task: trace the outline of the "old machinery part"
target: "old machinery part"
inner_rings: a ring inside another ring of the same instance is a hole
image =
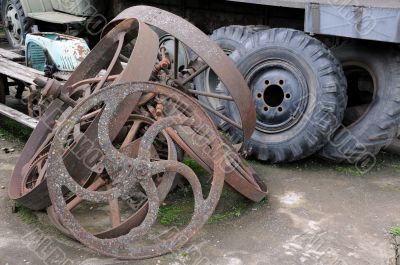
[[[113,80],[114,83],[137,80],[149,80],[154,66],[149,62],[154,62],[157,55],[158,47],[158,37],[147,25],[134,19],[128,19],[118,25],[109,32],[98,44],[78,67],[64,85],[50,84],[48,88],[43,91],[41,102],[48,99],[50,105],[46,106],[45,111],[40,122],[29,139],[13,172],[9,187],[9,196],[23,205],[34,210],[42,210],[50,206],[50,201],[45,199],[48,191],[39,189],[40,185],[35,186],[28,194],[24,194],[21,189],[23,179],[29,179],[24,174],[23,170],[26,165],[36,158],[43,146],[47,145],[46,141],[52,138],[52,134],[57,123],[61,122],[66,113],[67,109],[88,96],[94,91],[101,89],[107,82]],[[136,44],[129,62],[124,69],[118,59],[123,45],[130,42],[136,38]],[[142,61],[137,58],[140,58],[150,63],[142,66]],[[103,69],[107,69],[106,74],[98,76]],[[120,131],[120,128],[125,124],[121,124],[119,130],[116,126],[116,131]],[[79,97],[79,91],[85,91]],[[112,75],[118,75],[117,79]]]
[[[43,72],[50,73],[50,71],[54,71],[73,72],[86,57],[91,52],[85,40],[83,39],[66,35],[57,33],[35,33],[33,34],[27,34],[25,43],[26,49],[26,64],[27,66]]]
[[[202,107],[192,99],[181,92],[155,83],[127,83],[106,88],[80,103],[60,126],[52,145],[49,158],[49,167],[47,183],[56,216],[63,226],[67,228],[75,238],[87,246],[105,255],[126,259],[138,259],[149,258],[169,253],[186,244],[193,236],[207,221],[215,209],[222,191],[225,173],[225,157],[222,138]],[[144,191],[148,199],[148,210],[144,221],[125,235],[109,239],[101,239],[86,231],[73,216],[69,210],[63,194],[63,186],[67,189],[84,200],[94,203],[107,203],[130,196],[132,189],[139,187]],[[87,111],[100,104],[105,106],[100,118],[98,133],[98,138],[104,157],[104,166],[110,176],[110,188],[105,191],[92,191],[79,185],[69,173],[62,157],[67,138],[81,118]],[[181,106],[181,114],[164,118],[156,122],[150,127],[142,138],[137,159],[129,157],[114,147],[111,135],[115,115],[119,113],[119,105],[135,93],[154,94]],[[213,178],[208,196],[204,197],[200,181],[192,170],[187,166],[177,161],[169,160],[151,161],[151,150],[155,137],[167,128],[182,127],[190,127],[205,139],[204,144],[211,147],[214,164]],[[193,216],[188,225],[181,230],[177,229],[163,238],[158,238],[151,240],[147,236],[156,220],[161,200],[153,176],[162,173],[175,172],[180,174],[187,179],[193,190],[195,203]]]
[[[198,56],[197,60],[194,60],[189,68],[184,70],[180,79],[178,64],[175,64],[175,68],[172,72],[173,76],[171,82],[165,82],[169,85],[180,88],[197,96],[199,92],[184,86],[190,83],[197,76],[210,67],[225,85],[226,89],[229,93],[229,96],[221,97],[226,100],[232,101],[237,108],[240,118],[238,121],[234,121],[223,115],[216,110],[204,105],[203,106],[243,132],[241,140],[245,143],[250,139],[254,130],[256,118],[254,105],[246,83],[242,76],[232,62],[226,55],[222,49],[200,30],[182,18],[166,11],[154,7],[144,6],[135,6],[125,10],[116,17],[106,28],[104,32],[106,33],[115,25],[126,19],[135,18],[161,30],[175,37],[175,50],[179,50],[179,43],[182,43]],[[217,98],[221,98],[220,94],[212,94],[206,96]],[[179,52],[177,52],[173,61],[179,61]]]
[[[133,228],[139,225],[144,219],[149,206],[146,196],[140,192],[134,193],[130,196],[126,198],[127,205],[133,213],[122,221],[122,210],[119,203],[114,202],[108,206],[111,208],[108,212],[112,227],[107,229],[101,226],[101,231],[94,233],[97,238],[113,238],[127,234]],[[119,146],[119,150],[130,158],[137,158],[143,135],[142,130],[145,132],[146,128],[153,124],[155,120],[139,115],[131,115],[125,127],[118,143],[112,143]],[[151,152],[151,161],[157,161],[161,159],[167,160],[177,161],[177,151],[174,142],[164,130],[161,134],[161,139],[157,139],[157,148],[153,145]],[[160,198],[160,202],[163,202],[171,189],[175,178],[175,173],[167,173],[166,176],[158,176],[156,183]],[[110,178],[106,173],[102,172],[96,174],[95,178],[87,188],[92,191],[98,191],[107,186]],[[60,223],[52,205],[47,211],[51,222],[63,233],[73,238],[73,235]],[[78,208],[85,201],[75,195],[73,198],[68,199],[67,204],[68,209],[73,213],[74,208]],[[92,231],[96,224],[91,223]],[[98,146],[91,148],[101,148]],[[90,155],[89,151],[85,154]]]

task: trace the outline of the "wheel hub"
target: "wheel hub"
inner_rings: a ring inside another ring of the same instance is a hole
[[[5,27],[9,32],[11,37],[16,41],[14,42],[19,42],[21,39],[22,28],[21,23],[19,20],[19,16],[16,9],[14,5],[10,3],[7,7],[6,19],[7,25],[5,25]]]
[[[307,105],[308,101],[307,85],[304,77],[300,71],[290,63],[279,60],[272,60],[263,63],[255,67],[252,72],[248,75],[248,79],[252,92],[256,107],[258,121],[257,122],[257,129],[269,133],[277,133],[287,130],[295,125],[300,119]]]

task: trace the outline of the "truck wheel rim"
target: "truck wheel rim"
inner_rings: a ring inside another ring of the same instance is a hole
[[[256,106],[257,118],[257,130],[269,133],[279,133],[288,130],[297,124],[301,119],[307,107],[309,99],[308,89],[306,79],[299,69],[290,63],[279,59],[272,59],[260,63],[253,68],[247,76],[247,80],[251,87],[254,101]]]
[[[19,16],[15,7],[12,3],[8,3],[6,16],[6,20],[7,26],[6,24],[6,29],[9,33],[9,34],[12,38],[13,43],[19,43],[21,39],[22,29],[21,23],[19,19]]]

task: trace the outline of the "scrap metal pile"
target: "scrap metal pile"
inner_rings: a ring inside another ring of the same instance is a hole
[[[261,201],[266,195],[267,189],[252,168],[243,162],[238,152],[240,146],[231,146],[218,130],[209,116],[209,113],[241,130],[244,144],[249,139],[254,129],[256,117],[250,91],[244,79],[224,52],[203,33],[185,20],[160,9],[144,6],[135,6],[124,11],[108,25],[102,39],[75,71],[64,85],[54,80],[44,85],[38,102],[43,110],[40,122],[27,143],[13,173],[9,191],[10,197],[26,207],[35,210],[46,210],[51,221],[60,231],[102,254],[123,259],[143,259],[170,253],[187,243],[205,224],[216,208],[225,181],[244,196],[254,201]],[[194,202],[192,218],[185,226],[163,233],[156,224],[160,207],[176,184],[176,177],[186,179],[193,192]],[[209,67],[215,72],[228,91],[224,95],[200,92],[193,89],[192,81]],[[236,106],[241,115],[241,120],[234,120],[199,102],[199,95],[225,101]],[[212,180],[207,186],[198,178],[193,170],[182,162],[182,150],[212,175]],[[174,52],[172,57],[166,47],[161,45],[157,32],[164,31],[174,37]],[[191,55],[188,65],[179,65],[179,50],[183,46]],[[95,209],[104,208],[108,218],[97,218]]]

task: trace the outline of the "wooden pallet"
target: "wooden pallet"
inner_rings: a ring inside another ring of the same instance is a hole
[[[44,77],[44,73],[31,68],[26,66],[21,63],[25,62],[25,57],[15,52],[8,50],[0,48],[0,73],[14,80],[18,81],[22,81],[30,85],[35,85],[34,80],[38,78],[44,81],[48,81],[48,78]]]

